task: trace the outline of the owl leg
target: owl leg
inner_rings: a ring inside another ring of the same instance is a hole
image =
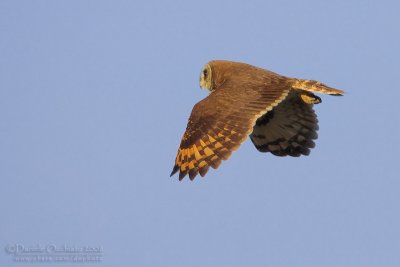
[[[300,97],[304,103],[309,104],[318,104],[322,102],[321,98],[317,96],[310,92],[308,92],[304,91],[300,93]]]

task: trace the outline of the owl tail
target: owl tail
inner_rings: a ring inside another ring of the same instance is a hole
[[[314,80],[293,79],[292,88],[306,91],[315,93],[330,94],[328,95],[340,96],[344,94],[345,93],[344,91],[329,87],[326,85]]]

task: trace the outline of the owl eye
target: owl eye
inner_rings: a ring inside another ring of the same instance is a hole
[[[207,69],[204,69],[203,71],[203,75],[206,80],[208,73]]]

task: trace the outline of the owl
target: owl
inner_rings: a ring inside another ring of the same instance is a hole
[[[199,173],[203,178],[210,167],[217,169],[223,160],[227,160],[230,156],[249,136],[258,151],[263,152],[269,152],[277,156],[287,156],[298,157],[302,155],[309,155],[310,151],[315,145],[313,140],[317,139],[318,121],[312,105],[321,103],[321,99],[313,93],[317,93],[338,96],[344,95],[344,91],[333,88],[314,80],[308,80],[286,77],[262,68],[243,63],[221,60],[214,60],[207,63],[201,71],[200,80],[200,87],[209,90],[209,95],[194,106],[190,116],[178,150],[171,176],[179,171],[179,180],[183,179],[187,174],[192,181]]]

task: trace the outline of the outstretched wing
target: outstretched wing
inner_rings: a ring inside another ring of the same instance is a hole
[[[188,173],[191,180],[199,173],[204,177],[210,166],[215,169],[220,165],[221,161],[228,159],[232,152],[238,148],[241,144],[253,130],[253,127],[257,119],[277,105],[288,95],[290,88],[285,82],[281,83],[277,82],[268,87],[264,84],[257,82],[251,81],[244,84],[238,85],[231,85],[228,81],[221,87],[214,91],[207,97],[195,105],[190,116],[187,127],[178,150],[171,176],[179,171],[179,179],[182,180]]]
[[[318,122],[317,117],[311,105],[304,102],[304,93],[298,90],[293,90],[289,93],[288,97],[272,110],[261,117],[257,120],[252,133],[250,137],[256,148],[262,152],[270,152],[277,156],[293,156],[308,155],[315,144],[313,140],[317,138]],[[316,96],[315,103],[319,103],[320,99]],[[313,97],[310,93],[308,97]]]

